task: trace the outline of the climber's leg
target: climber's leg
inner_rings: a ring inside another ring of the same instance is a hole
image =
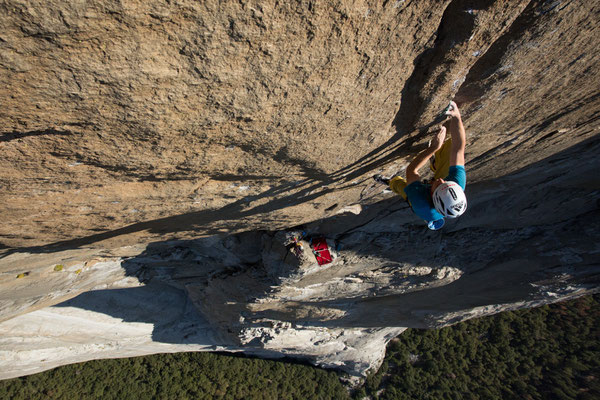
[[[399,176],[396,176],[390,180],[389,185],[391,189],[394,193],[396,193],[402,197],[405,201],[407,198],[407,196],[404,190],[404,189],[407,185],[407,181],[403,178]]]
[[[445,179],[449,172],[450,162],[450,152],[452,147],[452,143],[451,139],[447,139],[444,143],[440,149],[436,151],[430,162],[430,167],[434,174],[434,179]]]

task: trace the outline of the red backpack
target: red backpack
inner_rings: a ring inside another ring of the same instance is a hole
[[[319,237],[311,240],[311,247],[319,265],[327,264],[332,262],[332,256],[329,250],[325,237]]]

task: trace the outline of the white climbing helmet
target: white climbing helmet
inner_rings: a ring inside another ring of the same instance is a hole
[[[435,209],[444,216],[450,218],[456,218],[464,213],[467,207],[467,201],[463,190],[459,184],[452,181],[442,183],[438,186],[432,196]]]

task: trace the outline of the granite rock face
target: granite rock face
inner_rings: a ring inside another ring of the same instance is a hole
[[[600,236],[598,160],[600,124],[599,1],[446,1],[267,2],[174,1],[0,2],[0,154],[0,317],[2,378],[29,374],[70,362],[171,351],[243,351],[270,357],[289,355],[361,375],[381,362],[387,341],[408,327],[437,327],[504,310],[533,306],[597,291]],[[440,122],[438,115],[452,97],[460,105],[467,133],[468,212],[439,232],[430,232],[398,197],[371,182],[371,174],[397,174],[425,145]],[[339,253],[334,262],[319,268],[305,244],[306,257],[297,261],[281,239],[291,229],[328,237]]]

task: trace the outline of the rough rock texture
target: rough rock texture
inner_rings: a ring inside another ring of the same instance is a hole
[[[600,130],[599,1],[509,1],[263,2],[125,1],[51,2],[0,0],[0,187],[0,358],[2,378],[28,374],[69,362],[170,351],[226,349],[270,356],[291,355],[360,375],[379,364],[387,341],[407,327],[437,327],[507,309],[532,306],[597,291],[600,230],[598,214]],[[466,128],[469,211],[441,232],[429,232],[400,199],[370,182],[372,173],[397,173],[425,145],[450,97],[459,102]],[[339,245],[339,258],[325,268],[290,258],[276,231],[299,226],[309,234],[324,234]]]

